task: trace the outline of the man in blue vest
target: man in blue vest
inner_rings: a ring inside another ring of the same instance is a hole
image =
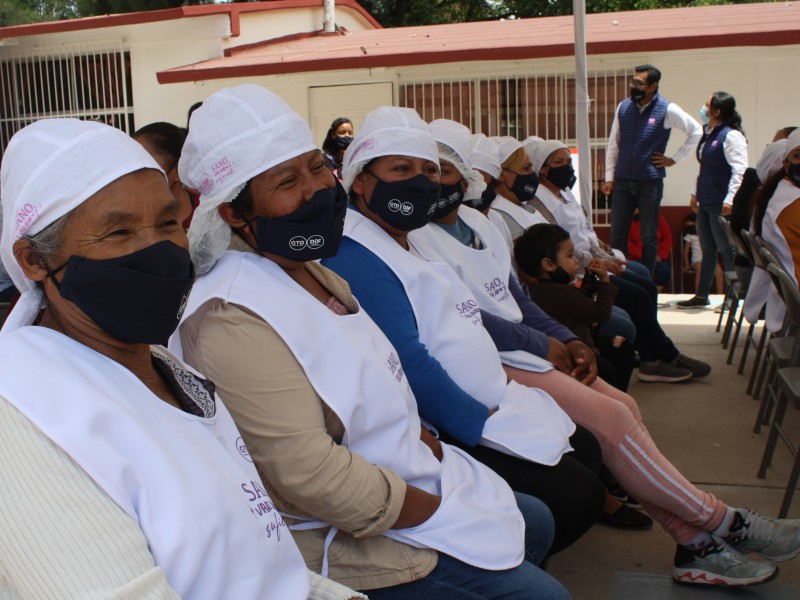
[[[610,133],[606,156],[606,176],[600,192],[611,197],[611,246],[627,253],[630,224],[634,209],[639,207],[642,242],[642,262],[652,273],[656,264],[658,219],[666,169],[693,152],[703,134],[700,124],[677,105],[662,98],[658,93],[661,72],[650,64],[635,67],[635,75],[630,84],[630,97],[619,104]],[[682,146],[670,158],[664,155],[671,131],[674,127],[688,136]]]

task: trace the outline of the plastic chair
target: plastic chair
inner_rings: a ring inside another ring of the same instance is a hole
[[[796,405],[800,404],[800,337],[795,336],[792,350],[786,367],[779,369],[776,380],[775,411],[770,428],[770,432],[757,476],[763,479],[766,475],[766,470],[770,466],[777,442],[779,438],[783,440],[794,460],[778,518],[784,518],[788,512],[800,472],[800,453],[783,427],[783,422],[790,399]],[[770,261],[768,270],[778,282],[787,308],[786,322],[796,330],[800,325],[800,291],[794,281],[782,267]]]
[[[742,323],[744,319],[743,311],[739,311],[739,304],[745,299],[747,292],[747,287],[739,280],[737,275],[736,279],[732,281],[728,289],[725,301],[730,301],[729,311],[722,338],[722,342],[723,348],[727,348],[730,342],[730,348],[726,362],[727,365],[732,363],[741,328]],[[738,255],[741,243],[731,228],[730,223],[724,216],[720,215],[718,220],[731,246],[735,248]],[[731,334],[733,334],[733,338],[731,342]]]
[[[772,410],[777,406],[777,373],[779,369],[792,366],[791,361],[796,350],[795,346],[798,338],[795,334],[800,324],[800,320],[792,318],[787,312],[781,336],[773,336],[769,341],[762,371],[758,385],[760,390],[761,383],[766,381],[766,385],[759,409],[754,431],[758,433],[762,424],[768,424]],[[785,272],[781,263],[768,249],[762,246],[759,251],[767,264],[767,270],[775,285],[783,298],[783,287],[778,273]]]

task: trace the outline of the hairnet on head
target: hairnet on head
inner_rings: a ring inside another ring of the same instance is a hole
[[[533,156],[530,156],[534,172],[538,175],[542,167],[550,155],[560,149],[569,149],[563,142],[556,140],[546,140],[536,146],[534,150]]]
[[[505,163],[511,155],[522,147],[521,142],[510,136],[501,136],[492,138],[497,143],[500,161],[501,164]]]
[[[495,179],[499,178],[501,174],[501,162],[499,158],[499,150],[497,145],[494,140],[488,138],[482,133],[472,134],[473,167],[488,174]]]
[[[757,174],[760,181],[764,182],[767,178],[781,169],[784,158],[786,139],[768,143],[758,161],[756,168]]]
[[[316,148],[311,131],[306,122],[280,97],[260,86],[249,84],[221,90],[209,96],[191,116],[189,131],[178,166],[181,182],[200,192],[200,203],[194,214],[189,231],[190,251],[198,274],[206,273],[229,246],[231,227],[219,217],[218,206],[234,199],[249,180],[275,166]]]
[[[783,158],[786,159],[792,151],[800,146],[800,128],[799,128],[792,131],[785,141],[786,144]]]
[[[446,119],[439,119],[431,122],[430,127],[431,133],[438,145],[438,155],[440,160],[445,160],[455,166],[466,181],[468,185],[465,195],[465,199],[478,199],[486,188],[481,174],[474,170],[472,162],[473,158],[471,143],[471,133],[468,128],[454,121]]]
[[[438,164],[438,149],[427,124],[414,109],[388,106],[375,109],[366,116],[357,134],[344,155],[342,171],[342,186],[349,192],[355,178],[367,163],[377,158],[388,156],[406,156],[424,159]]]
[[[14,135],[6,148],[0,170],[0,196],[2,200],[3,226],[0,253],[4,266],[22,296],[4,324],[3,333],[32,323],[43,305],[42,290],[24,275],[13,254],[13,244],[25,235],[35,235],[80,205],[109,184],[123,176],[142,169],[154,169],[164,174],[158,164],[142,146],[120,130],[100,123],[75,119],[44,119],[27,126]]]
[[[543,138],[536,136],[530,136],[522,142],[523,149],[525,149],[529,157],[532,158],[535,148],[541,143],[545,141]]]

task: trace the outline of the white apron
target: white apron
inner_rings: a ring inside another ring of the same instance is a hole
[[[510,254],[513,254],[513,242],[510,231],[507,224],[500,213],[496,211],[488,210],[486,216],[489,220],[500,232]]]
[[[449,266],[423,260],[404,250],[376,225],[356,211],[348,209],[345,225],[345,235],[363,245],[381,259],[401,281],[412,307],[418,325],[420,340],[453,380],[466,392],[489,408],[500,408],[485,424],[480,444],[545,465],[555,465],[564,453],[571,450],[568,439],[575,430],[575,425],[548,394],[540,390],[523,386],[508,380],[493,342],[483,326],[477,301]]]
[[[217,399],[215,416],[207,420],[182,411],[157,398],[135,375],[120,364],[59,333],[43,327],[27,326],[0,337],[0,393],[71,457],[141,527],[155,561],[179,596],[188,600],[242,599],[307,599],[309,591],[308,571],[288,529],[264,490],[241,437],[224,405]],[[154,350],[169,361],[181,364],[179,360],[160,347]]]
[[[531,212],[502,196],[498,195],[491,205],[490,212],[493,210],[504,214],[508,216],[518,224],[524,231],[533,225],[540,223],[548,223],[544,216],[537,212]]]
[[[597,237],[589,226],[582,208],[569,190],[563,190],[558,197],[545,187],[541,185],[537,190],[537,197],[553,215],[558,225],[568,232],[576,250],[591,258],[593,241],[598,246]]]
[[[756,323],[765,304],[766,327],[771,332],[776,332],[782,329],[786,308],[766,269],[755,268],[750,283],[744,305],[744,314],[749,323]],[[783,179],[779,183],[773,196],[768,203],[762,224],[762,235],[765,240],[773,245],[779,254],[778,258],[792,279],[795,280],[795,272],[792,254],[787,242],[777,224],[777,220],[784,209],[795,201],[800,195],[800,189],[789,181]]]
[[[390,469],[409,484],[442,497],[441,505],[430,519],[416,527],[386,531],[383,535],[420,548],[432,548],[479,568],[498,570],[512,568],[522,563],[524,548],[524,523],[511,489],[499,476],[458,449],[442,443],[443,459],[441,464],[420,438],[420,422],[415,401],[394,348],[364,310],[352,315],[336,315],[303,289],[273,262],[256,254],[230,251],[224,254],[209,273],[198,278],[190,296],[184,320],[211,299],[218,298],[250,309],[272,326],[294,354],[315,390],[342,422],[346,431],[343,444],[372,463]],[[180,335],[174,334],[171,343],[180,355]],[[317,520],[318,526],[328,525]]]
[[[514,323],[522,323],[523,314],[509,287],[509,281],[512,276],[512,261],[501,234],[486,217],[474,209],[461,205],[457,214],[474,233],[481,243],[482,249],[469,248],[433,222],[408,234],[408,240],[411,247],[419,256],[429,261],[446,263],[452,268],[477,301],[480,309]],[[546,372],[554,367],[545,359],[525,351],[500,351],[501,362],[511,366],[535,372]]]

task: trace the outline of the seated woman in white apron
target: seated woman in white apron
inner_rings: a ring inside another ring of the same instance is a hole
[[[11,139],[2,163],[3,232],[0,247],[3,263],[23,295],[0,331],[0,435],[4,442],[0,473],[4,488],[0,513],[0,596],[19,598],[180,598],[192,600],[261,599],[353,598],[353,591],[313,574],[313,590],[301,554],[264,489],[235,425],[211,384],[161,346],[176,328],[194,278],[186,237],[180,222],[181,206],[169,190],[164,172],[141,146],[116,128],[75,119],[45,119],[24,128]]]
[[[189,300],[184,320],[171,348],[196,367],[207,368],[236,420],[275,502],[290,522],[309,567],[378,598],[446,597],[451,598],[566,598],[565,588],[522,556],[527,548],[529,561],[543,560],[552,539],[552,518],[537,499],[515,494],[497,475],[458,449],[439,443],[421,424],[398,354],[350,293],[345,282],[314,261],[337,251],[343,228],[347,196],[325,165],[307,124],[284,101],[262,87],[245,85],[213,93],[195,113],[179,167],[182,181],[202,192],[189,234],[199,276]],[[231,165],[212,180],[215,165]]]
[[[427,162],[414,156],[430,134],[402,109],[381,108],[368,114],[345,162],[344,183],[351,188],[351,198],[356,209],[348,213],[342,245],[336,258],[326,261],[348,278],[360,301],[400,353],[410,384],[422,406],[416,385],[426,377],[414,360],[426,355],[476,402],[493,398],[491,384],[507,375],[480,320],[479,304],[447,265],[423,261],[407,251],[408,232],[424,225],[426,219],[401,221],[390,215],[390,203],[408,204],[427,216],[426,207],[436,203],[435,168],[431,174]],[[755,552],[782,561],[800,553],[800,523],[793,521],[772,521],[743,508],[735,510],[690,484],[656,449],[633,406],[609,402],[609,421],[631,425],[610,430],[613,437],[601,440],[605,462],[627,490],[642,501],[649,513],[679,541],[673,574],[678,580],[739,586],[760,582],[775,576],[775,567],[743,557],[742,552]],[[470,424],[492,425],[493,416],[485,413],[471,417],[467,401],[457,413],[450,398],[432,398],[429,413],[435,416],[442,405]],[[407,124],[404,131],[415,131],[402,144],[396,121],[402,118]],[[514,423],[520,436],[528,422],[518,415]],[[491,377],[489,366],[502,372],[499,378]],[[481,333],[492,351],[483,351]],[[402,340],[402,336],[413,340],[416,350]],[[401,319],[404,330],[398,330],[397,321]]]
[[[482,326],[478,303],[448,266],[425,262],[410,253],[359,212],[351,209],[345,222],[346,232],[353,223],[372,233],[370,239],[384,252],[402,262],[419,293],[418,302],[427,309],[420,312],[409,304],[404,291],[401,297],[378,288],[386,277],[397,279],[384,264],[366,266],[368,272],[354,274],[349,257],[338,256],[322,261],[359,279],[359,296],[371,296],[361,303],[371,312],[378,303],[389,317],[378,323],[399,352],[423,419],[433,424],[452,443],[460,445],[504,477],[515,490],[534,495],[549,505],[556,522],[556,538],[552,552],[563,550],[578,539],[596,521],[603,509],[603,489],[597,476],[599,455],[596,439],[581,427],[576,433],[574,425],[547,394],[508,382],[493,343]],[[371,118],[368,139],[376,141],[368,150],[370,159],[387,166],[388,173],[406,173],[409,159],[391,156],[400,149],[437,175],[438,150],[425,123],[412,111],[385,108]],[[420,212],[426,219],[429,197],[439,201],[439,188],[432,187],[432,196],[404,199],[412,219]],[[397,197],[385,175],[376,175],[387,195],[388,200]],[[366,276],[376,278],[376,288],[363,285]],[[398,226],[412,229],[404,219],[394,219]],[[407,243],[405,230],[397,229],[403,243]],[[415,179],[423,184],[429,180],[420,173]],[[572,443],[576,454],[565,455]],[[346,237],[343,247],[354,243]]]
[[[601,260],[611,275],[611,282],[619,289],[614,304],[628,314],[637,328],[636,344],[641,360],[637,376],[642,381],[676,383],[707,376],[712,368],[706,363],[682,354],[659,324],[657,308],[658,292],[645,266],[634,262],[624,263],[608,252],[608,247],[602,244],[593,230],[581,206],[570,190],[575,182],[571,155],[566,145],[559,141],[549,140],[537,145],[532,156],[533,170],[539,174],[540,184],[535,199],[554,217],[551,221],[568,231],[581,261],[579,273],[594,259]],[[600,329],[609,335],[622,335],[613,318]]]
[[[767,178],[756,197],[752,231],[771,244],[778,254],[778,258],[789,275],[797,281],[800,274],[800,253],[797,233],[800,229],[800,129],[795,129],[784,142],[783,161],[780,169]],[[783,326],[786,308],[768,273],[762,269],[755,269],[745,303],[745,315],[750,322],[757,322],[761,310],[766,303],[766,326],[770,332],[778,332]]]

